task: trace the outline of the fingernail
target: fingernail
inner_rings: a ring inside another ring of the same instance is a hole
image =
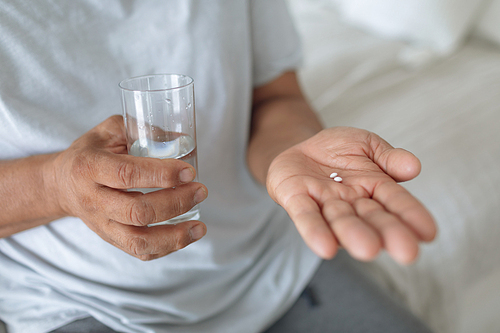
[[[189,231],[192,241],[195,241],[201,238],[205,235],[205,228],[203,224],[198,224],[193,227]]]
[[[195,174],[192,168],[186,168],[182,170],[181,171],[179,174],[179,178],[181,182],[186,183],[190,182],[194,179],[195,175]]]
[[[201,202],[206,199],[207,195],[207,193],[204,187],[200,187],[195,193],[194,198],[194,202],[197,204]]]

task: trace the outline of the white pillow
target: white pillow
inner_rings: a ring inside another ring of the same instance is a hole
[[[385,37],[393,38],[409,42],[414,46],[429,49],[441,55],[449,54],[455,50],[470,31],[474,21],[482,7],[486,4],[489,0],[330,0],[337,6],[342,16],[347,22]]]
[[[499,44],[500,44],[500,0],[491,0],[491,2],[486,8],[480,17],[477,24],[476,31],[480,36],[485,37]]]

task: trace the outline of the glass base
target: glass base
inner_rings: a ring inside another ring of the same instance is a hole
[[[151,224],[147,226],[150,227],[160,225],[173,224],[177,224],[183,222],[194,220],[199,220],[200,218],[200,212],[199,205],[195,205],[191,210],[183,214],[168,220]]]

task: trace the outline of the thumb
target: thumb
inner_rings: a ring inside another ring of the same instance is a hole
[[[405,149],[392,147],[391,145],[381,138],[373,134],[372,139],[371,146],[374,151],[373,160],[382,170],[398,182],[402,182],[410,180],[418,176],[421,170],[421,164],[419,159],[413,154]]]

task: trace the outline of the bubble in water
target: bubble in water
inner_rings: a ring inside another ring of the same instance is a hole
[[[169,99],[167,97],[164,101],[168,104],[171,104],[173,102]]]
[[[190,128],[193,128],[193,116],[192,112],[188,112],[187,116],[188,120],[188,124]],[[190,109],[192,107],[192,103],[188,103],[188,106],[187,104],[186,110]]]

